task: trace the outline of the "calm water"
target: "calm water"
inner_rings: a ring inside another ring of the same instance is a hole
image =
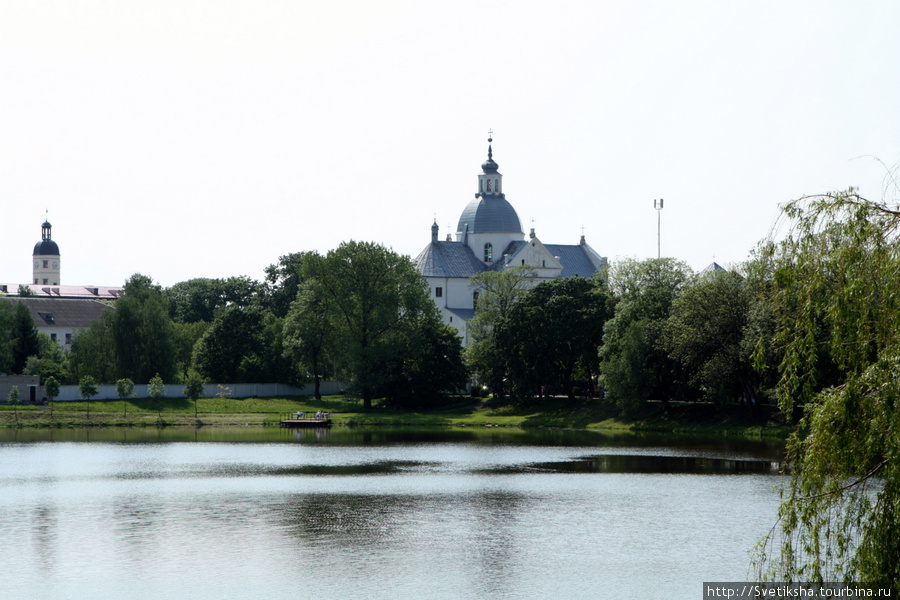
[[[336,428],[329,432],[248,429],[237,431],[120,430],[0,432],[0,595],[7,599],[326,599],[700,598],[702,581],[747,580],[750,548],[775,523],[778,445],[699,442],[567,432],[528,433],[491,430],[439,431],[365,431]]]

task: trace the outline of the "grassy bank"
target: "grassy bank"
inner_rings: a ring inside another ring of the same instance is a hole
[[[660,403],[648,403],[629,419],[622,419],[613,401],[551,399],[533,407],[501,406],[468,397],[459,397],[455,403],[440,410],[428,411],[399,411],[377,406],[370,411],[363,411],[359,400],[341,396],[329,396],[317,401],[310,397],[288,398],[205,398],[198,401],[196,417],[194,404],[186,399],[165,399],[160,402],[146,399],[54,403],[52,407],[24,405],[14,406],[0,405],[0,427],[73,427],[246,426],[276,426],[285,415],[299,411],[311,413],[322,411],[331,413],[335,425],[364,426],[413,426],[563,428],[628,431],[648,431],[702,435],[758,437],[785,437],[790,429],[779,421],[777,412],[751,417],[745,407],[717,407],[701,404],[673,404],[671,413],[667,415]]]

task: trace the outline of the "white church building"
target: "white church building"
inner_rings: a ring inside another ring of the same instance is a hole
[[[520,265],[529,265],[535,269],[538,281],[569,276],[589,277],[601,271],[607,265],[607,259],[599,255],[587,244],[583,235],[578,245],[545,244],[535,235],[534,227],[526,240],[517,212],[503,194],[502,176],[498,171],[499,165],[493,160],[491,142],[489,137],[488,160],[482,164],[482,172],[478,174],[478,186],[474,199],[465,207],[458,222],[455,242],[449,234],[444,242],[439,239],[439,230],[436,220],[431,229],[431,242],[416,258],[417,271],[428,281],[431,296],[441,312],[444,322],[453,326],[458,330],[465,346],[468,342],[466,322],[474,316],[477,291],[469,287],[469,278],[484,271],[500,271]]]

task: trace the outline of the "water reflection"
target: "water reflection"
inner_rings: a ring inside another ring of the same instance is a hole
[[[696,456],[662,456],[617,454],[580,457],[567,461],[536,463],[516,468],[512,467],[501,471],[506,472],[524,472],[530,470],[542,470],[554,472],[605,473],[660,473],[709,474],[778,474],[781,469],[781,463],[777,461],[759,460],[741,460]]]
[[[738,438],[707,438],[651,433],[556,430],[526,430],[514,428],[486,428],[476,427],[454,428],[425,428],[405,427],[351,428],[345,427],[301,429],[284,429],[273,426],[250,426],[246,427],[172,427],[158,428],[144,427],[13,429],[0,430],[0,443],[75,442],[140,443],[201,442],[242,443],[296,443],[305,445],[322,444],[334,446],[398,446],[428,444],[475,444],[496,447],[508,446],[575,447],[581,446],[611,449],[626,449],[660,447],[683,454],[714,454],[722,456],[742,455],[766,456],[779,461],[785,444],[780,440],[754,440]]]
[[[667,589],[670,597],[691,597],[703,580],[742,580],[746,575],[747,551],[770,527],[777,513],[776,466],[781,451],[766,444],[689,440],[670,445],[642,436],[604,436],[589,432],[539,432],[459,430],[351,430],[337,427],[323,436],[262,427],[223,435],[222,431],[93,430],[91,444],[76,430],[52,441],[0,443],[0,546],[15,558],[16,569],[2,572],[4,597],[149,599],[186,596],[196,600],[261,597],[278,600],[300,597],[372,600],[423,597],[439,599],[554,597],[648,597],[647,589]],[[740,504],[739,518],[729,517]]]

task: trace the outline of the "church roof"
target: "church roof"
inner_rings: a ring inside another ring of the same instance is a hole
[[[563,270],[559,277],[569,277],[574,276],[589,277],[599,272],[606,265],[606,260],[598,255],[587,244],[571,245],[546,244],[546,248],[559,259],[563,266]]]
[[[474,198],[466,207],[462,213],[456,230],[461,233],[467,232],[471,234],[478,233],[523,233],[517,213],[510,203],[501,195],[487,195]]]
[[[704,274],[716,272],[723,272],[727,270],[716,262],[712,262],[712,263],[703,269],[699,273]]]
[[[558,277],[570,277],[574,276],[589,277],[601,271],[607,264],[606,258],[599,256],[587,243],[575,245],[547,244],[543,245],[551,254],[559,260],[563,267]],[[504,255],[512,256],[530,242],[526,241],[512,241],[504,251]],[[504,267],[498,262],[497,268]]]
[[[476,258],[470,247],[466,244],[460,242],[446,241],[433,241],[422,251],[416,259],[416,267],[419,273],[427,277],[467,278],[486,270],[486,266]]]

